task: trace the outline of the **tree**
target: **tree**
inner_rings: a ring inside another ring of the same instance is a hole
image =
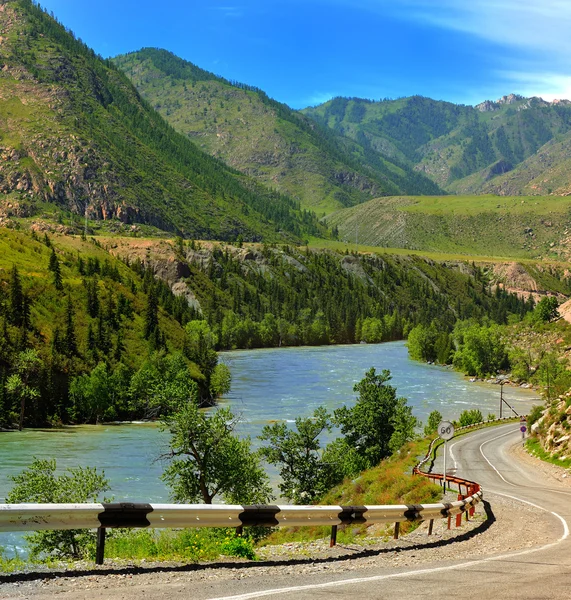
[[[555,296],[549,296],[542,298],[536,306],[532,314],[533,319],[538,322],[549,322],[559,318],[560,315],[558,309],[559,302]]]
[[[95,468],[87,467],[70,468],[60,475],[56,475],[56,459],[34,459],[32,464],[20,474],[10,477],[15,484],[6,497],[6,503],[75,503],[98,502],[100,495],[110,489],[104,473],[99,474]],[[31,545],[31,554],[33,558],[45,557],[68,558],[78,559],[87,557],[95,542],[95,532],[79,529],[59,531],[39,531],[25,536]]]
[[[459,423],[460,427],[472,425],[480,423],[484,421],[482,413],[479,409],[473,409],[469,410],[466,410],[461,413],[459,419]]]
[[[433,326],[429,327],[419,324],[409,332],[407,345],[409,354],[411,359],[426,362],[434,362],[437,358],[435,346],[438,334],[437,329]]]
[[[148,290],[147,305],[144,317],[144,337],[148,340],[159,329],[158,306],[159,306],[157,285],[152,281]]]
[[[415,435],[415,428],[420,426],[420,422],[412,413],[412,408],[408,406],[406,398],[399,398],[395,410],[392,420],[394,430],[389,441],[389,448],[393,454],[401,449],[406,443],[414,439]]]
[[[73,414],[76,421],[88,423],[98,423],[102,420],[109,420],[115,418],[116,414],[115,406],[119,403],[123,403],[128,391],[128,387],[122,379],[114,376],[115,374],[106,363],[101,362],[89,373],[76,377],[71,381],[69,394],[73,405]]]
[[[308,504],[325,493],[332,485],[332,469],[329,463],[323,461],[321,456],[319,436],[325,431],[331,430],[331,423],[330,416],[322,406],[314,411],[313,417],[307,418],[297,417],[294,430],[285,423],[275,423],[264,427],[259,439],[269,444],[260,449],[261,454],[269,463],[278,466],[282,481],[278,486],[283,495],[290,500],[297,504]]]
[[[52,246],[52,251],[50,257],[48,269],[52,272],[54,280],[54,284],[57,290],[59,291],[63,290],[63,284],[59,260],[56,253],[54,248]]]
[[[436,432],[439,424],[442,420],[442,414],[437,410],[433,410],[429,415],[427,423],[424,428],[424,436],[430,436]]]
[[[75,333],[74,316],[74,311],[70,295],[68,295],[66,305],[66,323],[64,343],[65,353],[68,356],[73,356],[78,354],[77,342]]]
[[[218,398],[229,393],[231,388],[231,372],[229,368],[226,364],[221,363],[215,366],[210,379],[210,393],[213,398]]]
[[[11,271],[9,287],[9,314],[11,323],[18,327],[23,326],[26,319],[25,314],[25,307],[26,303],[21,281],[17,267],[14,265]]]
[[[21,352],[17,355],[15,363],[16,372],[9,377],[6,383],[6,391],[13,397],[20,401],[20,410],[18,428],[22,431],[25,416],[26,404],[30,401],[38,398],[40,394],[38,389],[30,384],[33,377],[37,375],[43,365],[42,361],[35,349],[29,349]]]
[[[458,324],[462,328],[460,346],[454,356],[454,366],[468,375],[481,377],[496,373],[509,365],[506,347],[501,335],[499,327],[494,325],[488,327],[475,324]],[[458,325],[455,329],[455,336],[458,330]]]
[[[130,394],[133,401],[133,408],[136,414],[142,414],[146,419],[177,411],[180,407],[192,401],[198,403],[198,387],[196,383],[191,377],[187,362],[180,352],[165,356],[161,353],[154,353],[148,358],[130,380]]]
[[[210,505],[218,495],[226,502],[244,504],[265,504],[271,499],[271,489],[267,475],[260,466],[258,455],[252,451],[249,437],[241,439],[233,434],[239,419],[228,409],[224,408],[209,413],[198,408],[195,402],[188,402],[162,422],[171,434],[169,459],[172,463],[166,468],[162,477],[172,489],[172,496],[175,502],[190,503],[201,501]]]
[[[407,439],[409,435],[409,425],[412,414],[407,410],[405,398],[396,398],[396,388],[387,384],[391,378],[390,371],[384,369],[380,375],[376,373],[375,368],[371,368],[354,388],[359,395],[354,406],[350,408],[346,406],[337,409],[334,414],[334,420],[340,427],[349,446],[354,447],[360,456],[366,460],[368,467],[376,466],[382,459],[388,457],[397,447],[400,442]],[[391,440],[396,430],[398,434]]]

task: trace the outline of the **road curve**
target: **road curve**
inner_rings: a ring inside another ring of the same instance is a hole
[[[455,474],[478,482],[483,486],[485,497],[493,506],[500,496],[509,496],[511,505],[524,507],[522,522],[531,515],[540,516],[545,529],[543,540],[526,549],[494,555],[479,554],[472,560],[450,560],[427,563],[414,567],[376,566],[372,560],[368,566],[350,571],[273,573],[270,567],[264,576],[227,579],[205,579],[194,581],[182,581],[175,572],[167,573],[160,584],[148,585],[134,577],[130,587],[115,587],[112,580],[103,585],[90,585],[89,580],[68,582],[58,589],[57,582],[46,582],[46,586],[0,586],[0,598],[42,600],[53,597],[91,600],[149,598],[164,600],[175,598],[191,598],[199,600],[242,600],[265,598],[294,600],[332,597],[340,599],[391,599],[440,598],[444,596],[480,599],[567,599],[571,597],[571,539],[568,525],[571,521],[571,487],[564,487],[543,475],[541,470],[516,461],[510,447],[522,443],[518,424],[513,423],[478,431],[456,438],[447,444],[447,467],[455,469]],[[440,456],[434,470],[439,471],[443,464]]]
[[[535,469],[519,464],[508,450],[511,446],[522,443],[518,425],[512,424],[485,429],[458,438],[448,443],[447,466],[453,465],[458,476],[477,481],[483,486],[486,498],[493,504],[494,496],[503,495],[545,511],[550,515],[549,524],[551,542],[532,548],[499,555],[456,562],[437,563],[413,569],[370,569],[356,577],[337,576],[334,580],[326,581],[323,575],[309,577],[286,584],[273,585],[269,582],[246,581],[243,590],[235,589],[233,593],[209,597],[218,600],[244,600],[257,598],[290,599],[302,599],[333,597],[340,599],[389,599],[440,598],[444,596],[485,599],[569,599],[571,595],[571,540],[569,533],[571,518],[571,488],[556,486]]]

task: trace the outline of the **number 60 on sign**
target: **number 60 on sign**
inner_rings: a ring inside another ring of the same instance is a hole
[[[449,440],[453,437],[454,433],[454,427],[451,422],[445,421],[441,421],[438,426],[438,434],[441,439],[445,440]]]

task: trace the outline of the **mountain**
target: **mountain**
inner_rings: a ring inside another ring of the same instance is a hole
[[[355,207],[339,211],[328,216],[327,221],[333,227],[338,229],[339,238],[353,244],[357,238],[361,245],[470,256],[524,259],[544,259],[567,262],[571,256],[571,198],[547,196],[531,196],[503,197],[492,195],[467,196],[449,195],[429,197],[403,197],[379,198]]]
[[[356,98],[337,98],[316,107],[304,109],[303,113],[325,126],[366,146],[385,158],[398,160],[430,178],[445,190],[455,193],[483,193],[518,194],[535,193],[530,176],[525,175],[526,161],[538,179],[546,169],[534,159],[541,153],[549,153],[552,160],[548,167],[564,172],[556,166],[567,159],[561,146],[557,151],[548,152],[550,147],[566,139],[571,130],[571,102],[565,100],[552,102],[510,94],[495,102],[487,101],[474,107],[433,100],[419,96],[375,102]],[[567,190],[571,185],[571,174],[560,173],[552,185],[541,186],[553,190]],[[524,174],[516,174],[515,182],[506,174],[517,169],[520,164]]]
[[[331,131],[284,104],[271,99],[262,91],[254,87],[228,81],[203,70],[165,50],[147,48],[117,57],[113,61],[131,80],[145,99],[177,130],[210,154],[266,185],[298,200],[305,207],[325,213],[362,202],[378,196],[401,193],[414,194],[440,193],[438,186],[400,161],[388,159],[355,141]]]
[[[0,206],[1,214],[19,216],[41,213],[46,204],[55,205],[64,213],[87,215],[90,219],[115,220],[125,223],[144,223],[192,238],[299,240],[301,236],[325,233],[317,218],[300,209],[299,203],[284,195],[264,187],[202,151],[185,137],[177,133],[143,100],[127,78],[111,62],[102,59],[30,0],[9,0],[0,4],[0,190],[4,196]]]

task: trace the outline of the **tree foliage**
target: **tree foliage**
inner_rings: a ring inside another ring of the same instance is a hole
[[[283,496],[297,504],[308,504],[325,493],[332,485],[332,471],[330,465],[323,461],[321,455],[321,445],[319,437],[323,432],[331,429],[330,416],[323,407],[319,407],[314,412],[312,417],[298,417],[295,421],[295,429],[290,427],[285,423],[276,423],[264,426],[260,439],[267,444],[260,451],[265,460],[279,468],[281,481],[278,486]]]
[[[397,398],[396,388],[388,384],[391,378],[390,371],[384,369],[379,375],[372,367],[360,382],[353,387],[359,395],[353,407],[344,406],[335,411],[334,418],[347,442],[366,462],[368,466],[374,466],[413,437],[416,420],[412,415],[405,398]]]
[[[209,413],[199,409],[195,402],[187,402],[176,412],[165,419],[163,424],[171,433],[170,447],[171,451],[167,457],[170,462],[162,477],[172,490],[172,497],[176,502],[189,503],[201,501],[210,505],[216,497],[229,503],[250,504],[266,504],[272,496],[267,475],[260,466],[257,454],[251,450],[249,438],[240,438],[233,433],[239,420],[228,408],[221,408]]]
[[[60,475],[56,474],[56,460],[34,458],[32,464],[19,475],[10,477],[15,484],[5,499],[9,503],[82,503],[102,501],[101,495],[110,489],[104,473],[98,473],[96,468],[80,467],[70,468]],[[73,529],[60,531],[38,531],[25,536],[30,544],[32,558],[68,558],[73,559],[86,558],[93,554],[95,543],[95,531]]]

